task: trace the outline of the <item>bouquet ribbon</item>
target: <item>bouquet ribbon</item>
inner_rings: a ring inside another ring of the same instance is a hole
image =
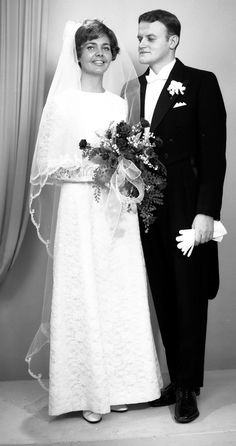
[[[110,184],[110,188],[106,204],[106,213],[113,235],[117,228],[119,221],[122,209],[125,205],[128,209],[128,207],[142,202],[144,195],[144,183],[141,177],[141,171],[137,168],[133,162],[125,158],[121,158],[115,171],[111,178]],[[125,195],[125,186],[128,182],[137,189],[137,197],[130,196]]]
[[[179,233],[180,235],[176,237],[177,245],[178,248],[182,251],[183,255],[187,255],[189,258],[192,253],[194,247],[195,233],[194,229],[188,229],[186,230],[180,230]],[[213,240],[218,242],[222,242],[223,236],[227,234],[227,232],[223,224],[219,221],[214,221],[214,225]]]

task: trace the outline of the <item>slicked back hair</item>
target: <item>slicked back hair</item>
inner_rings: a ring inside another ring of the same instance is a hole
[[[172,35],[176,35],[180,38],[181,26],[181,25],[177,17],[173,14],[169,12],[164,10],[158,9],[159,10],[154,10],[144,13],[139,16],[138,23],[143,22],[147,22],[152,23],[156,21],[158,21],[162,23],[166,27],[168,36],[169,37]]]

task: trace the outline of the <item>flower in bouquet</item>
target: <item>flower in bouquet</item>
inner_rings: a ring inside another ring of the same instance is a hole
[[[101,188],[107,185],[116,189],[117,196],[126,206],[127,211],[132,209],[132,204],[136,203],[138,207],[140,216],[144,224],[145,231],[148,232],[150,225],[155,221],[157,206],[163,203],[163,189],[166,184],[166,170],[160,161],[157,153],[158,149],[162,144],[162,140],[156,137],[149,131],[149,122],[143,119],[137,124],[132,126],[124,121],[117,123],[112,122],[103,135],[100,135],[100,142],[98,147],[93,147],[85,140],[80,140],[79,147],[83,152],[83,156],[90,160],[95,157],[99,156],[101,163],[94,171],[93,184],[95,191],[95,198],[99,201],[101,194]]]

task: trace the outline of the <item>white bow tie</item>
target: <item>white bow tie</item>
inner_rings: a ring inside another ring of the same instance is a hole
[[[166,81],[167,79],[166,77],[160,78],[162,77],[157,77],[159,76],[152,73],[151,74],[146,76],[147,83],[152,83],[158,81]]]

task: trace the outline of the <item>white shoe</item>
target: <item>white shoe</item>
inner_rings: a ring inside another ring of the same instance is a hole
[[[94,424],[100,422],[102,419],[102,415],[98,413],[95,413],[91,411],[83,411],[82,415],[85,420],[90,423]]]
[[[128,411],[128,406],[125,404],[121,405],[115,405],[111,406],[111,411],[114,412],[120,412],[120,413]]]

